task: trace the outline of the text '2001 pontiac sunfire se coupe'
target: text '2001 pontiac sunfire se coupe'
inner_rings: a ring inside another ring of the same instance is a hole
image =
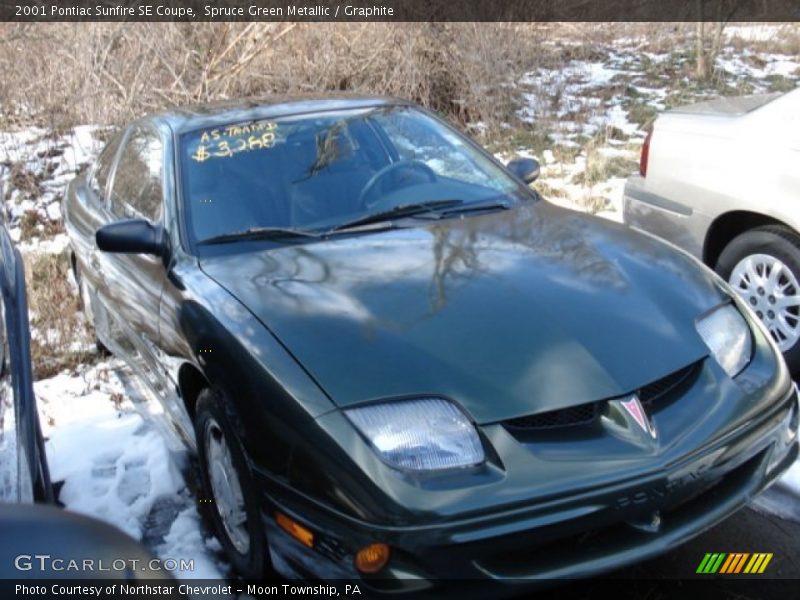
[[[209,515],[233,566],[245,577],[258,578],[273,569],[284,576],[356,580],[373,590],[437,589],[451,579],[475,578],[491,582],[592,575],[663,552],[731,515],[778,477],[797,456],[798,400],[782,359],[762,325],[722,280],[684,253],[624,226],[552,206],[525,185],[539,173],[535,160],[514,160],[506,167],[447,124],[413,104],[378,97],[269,102],[178,110],[137,120],[110,141],[94,166],[71,182],[63,206],[84,308],[94,322],[99,343],[126,360],[159,400],[170,423],[199,457]]]

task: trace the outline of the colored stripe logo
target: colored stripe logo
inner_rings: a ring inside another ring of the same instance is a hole
[[[696,573],[701,574],[760,574],[764,573],[773,556],[773,553],[706,553],[703,559],[697,569]]]

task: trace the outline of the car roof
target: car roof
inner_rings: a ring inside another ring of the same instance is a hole
[[[325,95],[283,96],[272,96],[268,98],[255,98],[179,107],[148,115],[137,122],[151,122],[167,124],[176,135],[195,130],[209,128],[235,122],[277,118],[301,114],[396,105],[414,105],[411,101],[382,96],[329,94]]]

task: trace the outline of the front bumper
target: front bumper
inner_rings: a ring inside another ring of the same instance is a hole
[[[710,528],[750,502],[797,459],[798,401],[794,385],[781,398],[771,402],[771,410],[746,428],[737,429],[677,461],[644,476],[577,491],[504,511],[488,511],[441,523],[395,527],[370,524],[327,510],[309,499],[287,493],[270,495],[264,517],[273,565],[282,575],[307,579],[359,581],[363,589],[387,592],[427,590],[428,595],[447,588],[447,580],[482,580],[493,588],[516,590],[519,586],[543,580],[591,576],[658,555]],[[364,578],[353,568],[353,556],[359,547],[377,541],[389,544],[393,551],[391,563],[377,576]],[[275,525],[274,510],[279,510],[308,525],[317,535],[314,549],[304,547]]]
[[[521,585],[540,585],[550,580],[592,576],[658,555],[714,526],[746,504],[778,478],[798,457],[798,393],[779,354],[755,316],[742,309],[753,334],[753,353],[748,367],[732,380],[711,357],[698,361],[694,374],[648,409],[657,437],[612,431],[602,421],[590,430],[575,428],[545,436],[514,433],[503,423],[481,425],[479,431],[495,455],[484,468],[426,479],[411,479],[385,466],[337,411],[318,418],[316,424],[333,431],[354,464],[338,471],[339,482],[320,482],[315,488],[327,491],[328,502],[273,479],[261,479],[264,498],[264,521],[273,565],[281,575],[310,579],[357,581],[374,592],[424,591],[427,597],[464,590],[455,583],[468,580],[470,593],[488,586],[493,596],[517,591]],[[375,542],[387,543],[393,551],[389,564],[376,576],[360,576],[353,564],[357,550]],[[312,549],[305,547],[274,524],[277,510],[311,529],[316,534]],[[370,518],[356,517],[365,505],[373,511]],[[373,485],[361,483],[365,475]]]

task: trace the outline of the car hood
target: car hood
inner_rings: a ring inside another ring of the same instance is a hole
[[[200,259],[203,271],[235,296],[274,333],[339,407],[381,398],[426,395],[449,396],[482,424],[626,394],[704,357],[708,351],[693,325],[697,317],[726,298],[713,275],[685,254],[624,226],[553,206],[541,201],[500,213],[439,221],[413,227],[266,249],[250,242],[229,254]]]

